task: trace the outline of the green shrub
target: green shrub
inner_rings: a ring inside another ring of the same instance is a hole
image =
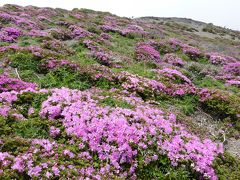
[[[19,52],[15,54],[10,57],[11,62],[10,63],[11,66],[15,68],[18,68],[20,70],[31,70],[37,72],[39,70],[39,66],[41,62],[39,58],[30,53],[24,52]]]
[[[38,116],[38,113],[41,107],[42,102],[46,100],[49,94],[38,93],[38,94],[31,92],[26,92],[22,94],[20,94],[18,95],[18,99],[14,102],[13,103],[13,107],[17,109],[24,117],[28,117],[28,111],[30,107],[34,108],[35,111],[33,115],[30,116],[33,117]]]
[[[137,177],[140,177],[138,178],[144,180],[153,179],[176,180],[180,179],[182,180],[193,179],[197,179],[198,175],[190,170],[190,167],[189,167],[185,165],[180,165],[176,167],[174,167],[171,165],[171,161],[165,156],[161,156],[157,161],[154,161],[147,165],[146,166],[142,159],[141,161],[141,157],[139,157],[139,165],[137,169]]]
[[[117,99],[113,99],[112,97],[108,97],[100,101],[101,104],[105,106],[118,107],[130,109],[134,107],[133,106],[125,101]]]
[[[2,136],[6,136],[12,133],[12,130],[11,125],[8,120],[9,119],[0,116],[0,138]]]
[[[95,81],[95,86],[100,88],[103,89],[104,89],[119,88],[120,86],[121,85],[117,82],[107,80],[109,79],[104,78],[100,78]]]
[[[62,87],[68,87],[68,88],[84,90],[90,88],[92,85],[91,79],[89,75],[84,73],[85,74],[81,74],[80,72],[69,69],[71,68],[65,67],[61,67],[52,71],[51,71],[44,76],[40,81],[40,83],[41,87],[45,88]]]
[[[101,34],[101,30],[100,30],[97,28],[93,26],[89,27],[88,26],[87,30],[92,33],[99,34]]]
[[[35,119],[30,119],[22,121],[18,121],[13,124],[12,127],[13,130],[15,134],[24,138],[48,138],[49,136],[48,132],[49,130],[49,126],[47,122],[47,121],[42,120],[38,118],[33,118]]]
[[[231,180],[238,180],[240,177],[240,161],[237,159],[231,156],[229,153],[225,152],[223,156],[220,156],[215,159],[213,166],[215,170],[215,172],[220,180],[226,180],[224,179]]]
[[[228,93],[219,91],[217,91],[211,95],[211,97],[204,102],[202,104],[203,108],[208,111],[208,112],[221,119],[223,119],[229,117],[234,121],[235,120],[239,119],[239,117],[237,117],[237,114],[240,114],[240,110],[239,106],[240,102],[240,98],[237,96],[233,94]]]
[[[26,150],[27,150],[30,145],[30,144],[29,140],[21,138],[22,137],[17,137],[9,136],[6,138],[1,139],[5,142],[4,143],[2,147],[1,146],[1,151],[6,152],[4,151],[9,152],[13,152],[13,154],[17,155],[22,152]]]

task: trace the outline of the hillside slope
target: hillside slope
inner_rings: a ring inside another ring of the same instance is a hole
[[[239,179],[240,175],[240,90],[240,32],[188,19],[147,17],[132,19],[121,17],[105,12],[98,12],[86,9],[75,9],[68,11],[63,9],[41,8],[29,6],[6,5],[0,8],[0,179],[158,179]]]

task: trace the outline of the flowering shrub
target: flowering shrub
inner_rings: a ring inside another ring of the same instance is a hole
[[[226,85],[233,85],[238,87],[239,86],[240,76],[239,78],[240,72],[240,64],[239,62],[235,62],[233,63],[228,63],[224,65],[223,64],[222,71],[220,71],[216,76],[215,75],[216,79],[220,80],[225,81]]]
[[[212,121],[216,119],[225,120],[218,124],[218,129],[224,129],[229,142],[235,137],[239,137],[239,105],[240,69],[237,43],[230,40],[224,42],[226,46],[218,45],[219,41],[212,39],[209,48],[225,52],[233,57],[217,53],[206,53],[191,44],[199,44],[199,48],[204,49],[209,40],[184,32],[187,27],[181,28],[177,24],[165,22],[156,18],[145,18],[135,19],[118,17],[106,12],[100,12],[84,9],[76,9],[69,11],[63,9],[39,8],[31,6],[23,7],[12,5],[6,5],[0,8],[0,113],[0,179],[142,179],[238,179],[240,175],[238,160],[230,160],[223,152],[223,145],[209,140],[223,141],[221,137],[212,132]],[[210,122],[199,123],[199,115],[204,117],[209,115],[213,118]],[[16,73],[18,80],[5,74]],[[180,37],[183,41],[168,37]],[[229,30],[233,36],[237,33]]]
[[[184,63],[182,59],[178,57],[176,56],[178,55],[167,53],[169,54],[165,54],[163,58],[163,61],[176,66],[180,66],[184,65]]]
[[[220,118],[224,118],[228,116],[230,116],[232,119],[239,120],[240,116],[240,109],[238,108],[240,101],[239,97],[230,93],[220,91],[220,90],[203,90],[200,92],[201,100],[204,105],[208,110],[212,110],[211,112]]]
[[[72,69],[75,69],[75,71],[78,67],[78,65],[74,63],[67,60],[57,60],[55,59],[51,58],[47,60],[40,66],[43,68],[48,70],[51,69],[55,69],[62,66],[68,66]]]
[[[93,42],[94,41],[88,40],[86,40],[83,42],[86,47],[91,50],[91,55],[97,59],[101,64],[109,66],[111,64],[111,60],[112,58],[110,53],[108,53],[105,51],[100,47]]]
[[[128,36],[126,37],[134,38],[134,36],[144,36],[148,33],[146,32],[145,32],[143,28],[137,25],[133,24],[131,24],[124,28],[120,28],[119,26],[114,23],[109,23],[109,22],[105,24],[98,27],[103,31],[106,32],[114,32],[118,33],[123,36]]]
[[[25,82],[15,78],[11,78],[6,75],[0,75],[0,92],[13,91],[11,90],[18,91],[23,90],[27,88],[35,88],[37,87],[36,84],[32,83]]]
[[[187,45],[184,45],[183,49],[183,53],[189,56],[191,57],[189,58],[195,59],[200,57],[201,55],[201,53],[199,49],[198,48]]]
[[[19,27],[20,27],[27,30],[35,29],[39,29],[39,27],[36,22],[29,20],[29,18],[19,17],[20,16],[15,16],[14,23],[16,25]]]
[[[78,39],[91,36],[91,33],[86,30],[83,29],[83,28],[73,25],[72,24],[69,28],[72,32],[72,36],[77,39]]]
[[[227,80],[226,83],[226,85],[234,85],[238,87],[240,87],[240,80]]]
[[[40,114],[41,118],[48,118],[52,121],[56,121],[60,118],[65,132],[70,139],[64,145],[54,141],[50,141],[46,139],[32,139],[30,147],[23,152],[15,156],[8,152],[1,152],[0,165],[3,170],[0,174],[11,171],[16,171],[20,174],[25,173],[32,178],[37,177],[86,177],[100,179],[104,177],[112,178],[117,177],[127,178],[128,177],[136,178],[136,170],[140,163],[148,164],[157,160],[163,155],[166,155],[170,160],[173,166],[180,164],[191,164],[192,169],[204,176],[212,179],[216,178],[212,165],[213,160],[216,155],[223,152],[222,146],[207,139],[202,141],[195,136],[191,135],[182,127],[176,123],[176,116],[173,114],[168,114],[156,108],[144,103],[142,100],[132,95],[127,98],[135,107],[134,109],[125,109],[117,107],[111,107],[107,106],[103,107],[97,103],[105,97],[100,96],[93,99],[93,94],[98,94],[98,91],[88,91],[84,92],[63,88],[61,89],[53,89],[51,94],[47,100],[43,102]],[[61,136],[62,130],[51,125],[50,130],[50,135],[54,138]],[[17,92],[8,102],[10,104],[17,100]],[[73,159],[76,157],[83,163],[79,164]],[[97,164],[104,161],[98,166],[92,166],[92,164]],[[138,161],[140,156],[143,162]],[[43,90],[40,92],[47,92]]]
[[[229,73],[233,75],[240,76],[240,62],[237,62],[233,63],[227,63],[227,64],[223,66],[223,70],[227,73]]]
[[[7,13],[0,13],[0,22],[5,23],[7,23],[13,20],[13,19],[12,15],[11,15]]]
[[[52,51],[56,53],[57,51],[57,53],[69,55],[73,54],[74,51],[67,46],[67,45],[62,42],[58,40],[51,40],[53,41],[44,40],[41,45],[41,47]]]
[[[15,28],[8,27],[6,28],[2,28],[0,31],[0,40],[6,42],[14,42],[20,35],[21,37],[22,32],[19,29]]]
[[[160,60],[160,55],[158,51],[153,48],[152,46],[147,43],[141,42],[142,43],[138,43],[136,47],[135,54],[137,60],[140,61],[152,61],[158,63],[159,63],[161,59]]]
[[[207,53],[206,56],[208,58],[212,64],[218,64],[222,65],[224,64],[236,62],[237,61],[233,58],[229,56],[225,56],[225,55],[213,52],[209,53]]]
[[[124,29],[121,31],[121,34],[124,36],[130,37],[134,37],[134,35],[138,35],[142,36],[147,34],[142,27],[141,27],[137,25],[130,25],[128,26]]]
[[[4,46],[0,47],[0,53],[2,53],[6,52],[10,50],[17,50],[20,48],[16,45],[11,45],[7,46]]]
[[[179,40],[175,38],[170,38],[168,42],[171,46],[173,50],[177,51],[182,50],[183,53],[187,55],[192,59],[195,59],[201,57],[202,55],[201,51],[197,48],[189,45],[187,44],[185,44]]]
[[[90,92],[84,92],[66,89],[54,89],[52,95],[42,104],[41,117],[47,117],[53,120],[62,116],[64,117],[62,122],[65,127],[66,133],[71,137],[75,136],[83,141],[79,144],[78,157],[85,161],[95,161],[91,155],[95,151],[99,160],[106,162],[105,166],[112,166],[112,170],[101,175],[101,169],[94,168],[91,174],[84,174],[80,173],[79,176],[83,176],[94,177],[95,175],[102,176],[107,174],[111,177],[113,174],[123,176],[134,176],[137,165],[134,160],[137,156],[139,150],[148,152],[147,146],[151,146],[156,143],[159,150],[148,154],[143,158],[146,164],[156,160],[161,154],[160,152],[166,153],[175,166],[183,160],[192,160],[194,169],[213,178],[215,177],[214,172],[211,168],[212,160],[206,160],[214,156],[218,153],[222,153],[222,148],[218,149],[217,145],[208,140],[202,142],[196,137],[189,134],[181,127],[175,124],[175,116],[172,114],[168,115],[161,111],[150,106],[146,106],[139,105],[133,110],[127,110],[119,108],[115,111],[109,107],[101,107],[97,105],[98,101],[92,99]],[[39,152],[35,156],[43,155],[42,157],[50,158],[55,156],[55,145],[59,147],[55,142],[50,142],[47,140],[33,140],[33,146],[37,149],[30,152]],[[33,160],[30,155],[30,159],[22,160],[23,167],[21,172],[24,170],[28,172],[29,176],[33,177],[42,176],[46,173],[41,166],[41,162],[32,161],[36,166],[27,166],[27,161]],[[53,164],[49,164],[50,168],[48,171],[54,176],[63,175],[64,170],[59,165],[57,158]],[[73,158],[76,154],[68,150],[64,150],[63,155]],[[32,168],[40,165],[38,172],[32,174]],[[132,165],[130,169],[122,168],[125,163]],[[59,131],[51,127],[52,134],[59,134]],[[54,169],[50,170],[54,163],[58,173],[54,173]],[[39,145],[44,149],[38,151],[39,146],[35,147],[34,143]],[[148,137],[160,137],[155,140],[145,138]],[[186,148],[187,155],[181,151]],[[202,157],[198,160],[194,159],[195,156]],[[88,150],[84,149],[85,146],[89,146]],[[156,117],[161,118],[156,122]],[[47,155],[52,150],[54,153]],[[140,147],[135,150],[134,146]],[[182,141],[187,138],[187,142]],[[74,170],[75,169],[74,164],[72,164]],[[91,166],[84,168],[92,168]],[[81,117],[76,117],[81,114]],[[105,134],[101,135],[103,131]],[[28,154],[22,154],[25,156]]]
[[[168,42],[175,51],[180,50],[180,47],[181,49],[184,45],[184,43],[183,43],[179,40],[175,38],[171,38],[171,40],[170,38]]]
[[[28,36],[37,37],[44,37],[48,36],[48,33],[44,31],[36,30],[32,30],[27,33]]]
[[[187,83],[191,85],[192,83],[190,79],[185,76],[180,72],[174,69],[166,68],[165,68],[161,70],[156,71],[160,74],[164,74],[163,75],[167,76],[167,77],[172,79],[175,80],[179,79],[185,83]]]
[[[101,33],[100,36],[102,38],[105,40],[107,40],[111,39],[111,35],[110,35],[106,33]]]
[[[121,31],[117,28],[110,25],[106,25],[108,24],[104,25],[103,25],[99,27],[99,28],[105,32],[119,32]]]
[[[160,95],[164,94],[172,96],[182,96],[188,94],[197,94],[198,90],[191,82],[189,79],[180,72],[176,70],[166,68],[163,70],[157,70],[156,73],[158,77],[159,81],[155,80],[151,80],[147,78],[142,77],[126,72],[122,72],[118,74],[111,73],[111,72],[99,74],[96,75],[95,78],[96,79],[104,78],[112,82],[114,82],[121,85],[121,87],[128,91],[135,92],[141,95],[146,99],[151,98],[157,95]]]
[[[39,16],[36,18],[40,21],[46,21],[50,22],[52,21],[47,18],[48,17],[43,16]]]

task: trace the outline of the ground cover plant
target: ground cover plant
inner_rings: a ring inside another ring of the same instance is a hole
[[[0,8],[0,165],[0,179],[141,179],[239,179],[240,175],[239,161],[240,153],[239,139],[240,135],[240,53],[238,49],[240,42],[232,40],[221,40],[228,45],[228,49],[211,51],[203,45],[211,42],[217,47],[221,42],[216,39],[203,38],[195,34],[199,30],[175,23],[163,22],[155,18],[146,18],[132,19],[120,17],[104,12],[100,12],[84,9],[74,9],[70,11],[61,9],[41,8],[30,6],[24,7],[13,5],[6,5]],[[205,34],[210,30],[204,30]]]

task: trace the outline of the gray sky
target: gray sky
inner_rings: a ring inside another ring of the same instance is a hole
[[[240,0],[0,0],[0,6],[7,4],[32,5],[42,7],[57,7],[70,10],[74,8],[85,8],[102,11],[107,11],[120,16],[133,17],[147,16],[170,17],[184,17],[202,21],[209,23],[213,23],[216,25],[225,26],[232,29],[240,30]]]

